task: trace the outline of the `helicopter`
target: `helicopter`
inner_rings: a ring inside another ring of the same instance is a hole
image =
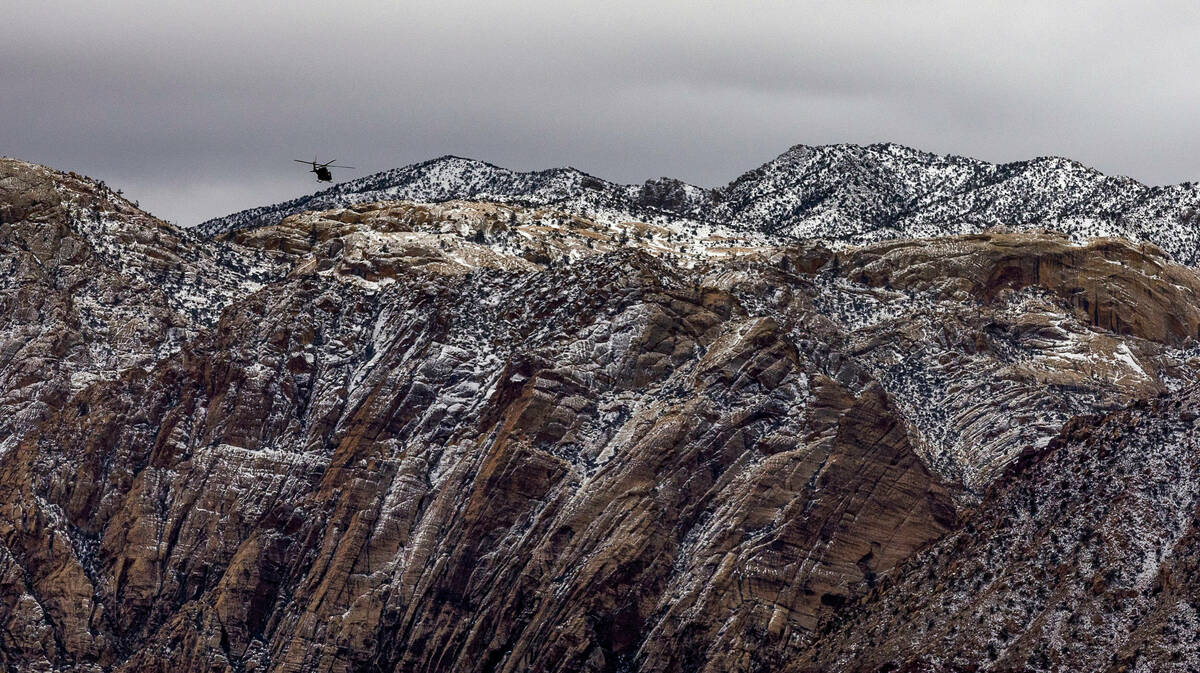
[[[342,168],[353,169],[354,167],[335,165],[333,160],[323,163],[319,163],[315,157],[313,161],[301,160],[292,160],[303,164],[310,164],[312,168],[310,172],[315,173],[319,182],[332,182],[332,176],[329,168]]]

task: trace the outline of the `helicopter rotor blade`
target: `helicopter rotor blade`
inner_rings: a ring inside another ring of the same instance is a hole
[[[310,165],[314,168],[320,167],[353,169],[356,167],[339,165],[335,164],[336,159],[332,160],[328,162],[320,163],[314,159],[313,161],[293,159],[294,162]]]

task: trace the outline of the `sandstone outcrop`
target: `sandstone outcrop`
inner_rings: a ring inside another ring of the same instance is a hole
[[[1187,416],[1196,375],[1197,275],[1151,249],[1108,239],[1082,246],[1048,234],[990,234],[833,249],[813,242],[771,245],[644,222],[604,222],[550,207],[460,201],[432,204],[385,202],[293,215],[276,224],[207,240],[154,219],[95,182],[7,159],[0,166],[0,266],[14,270],[0,284],[0,587],[0,666],[20,671],[745,671],[887,665],[992,640],[905,649],[897,616],[927,567],[968,582],[988,557],[972,534],[1029,495],[1088,425],[1071,417],[1116,411],[1107,429],[1153,414]],[[1144,492],[1183,513],[1188,494],[1148,479]],[[681,185],[662,183],[646,197],[665,203],[692,197]],[[1106,429],[1083,452],[1119,451]],[[1014,540],[1001,557],[1015,564],[1023,551]],[[1150,411],[1118,410],[1163,395]],[[855,645],[868,632],[880,648]]]
[[[1076,419],[1045,450],[1026,453],[993,486],[980,508],[965,519],[961,528],[885,577],[860,605],[829,623],[830,634],[792,662],[788,670],[903,670],[942,671],[987,670],[1189,671],[1200,665],[1200,650],[1196,638],[1200,544],[1197,491],[1200,390],[1194,387],[1107,416]]]

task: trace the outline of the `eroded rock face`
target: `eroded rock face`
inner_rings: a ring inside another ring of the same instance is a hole
[[[653,261],[636,253],[551,278],[533,278],[527,294],[590,277],[609,292],[579,291],[569,306],[532,306],[503,338],[501,308],[467,323],[457,311],[479,287],[446,290],[437,277],[369,296],[317,275],[299,277],[227,310],[217,331],[145,374],[89,391],[89,422],[73,406],[21,440],[5,470],[47,498],[33,504],[97,547],[92,568],[62,541],[57,562],[41,558],[56,521],[12,530],[10,546],[42,567],[73,573],[104,608],[101,618],[72,615],[69,595],[49,621],[69,624],[81,642],[48,661],[115,663],[106,642],[142,642],[125,661],[126,670],[184,670],[207,666],[215,655],[237,668],[253,657],[278,670],[342,670],[370,664],[401,670],[599,670],[640,662],[650,670],[679,670],[707,660],[713,670],[742,666],[808,637],[820,616],[853,597],[876,568],[887,567],[945,530],[955,516],[949,496],[909,446],[904,425],[877,386],[854,394],[798,355],[774,320],[744,316],[730,297],[690,290]],[[759,645],[744,639],[769,627],[774,635]],[[504,342],[528,346],[505,353],[491,350]]]
[[[1044,445],[1071,416],[1119,408],[1133,401],[1192,384],[1196,375],[1195,335],[1200,326],[1200,275],[1192,268],[1169,264],[1153,247],[1102,238],[1080,247],[1055,234],[992,234],[882,244],[840,253],[825,267],[857,285],[873,288],[874,295],[853,288],[849,308],[837,307],[850,330],[851,350],[879,378],[920,431],[928,449],[927,459],[945,474],[958,474],[969,489],[980,491],[1005,463],[1029,444]],[[817,301],[847,300],[831,292]]]
[[[910,670],[933,671],[992,670],[1189,671],[1200,665],[1200,646],[1196,643],[1200,547],[1198,497],[1200,390],[1192,388],[1108,416],[1076,419],[1046,450],[1028,452],[997,481],[978,510],[965,519],[961,529],[899,567],[861,605],[831,623],[831,634],[795,660],[789,670]]]
[[[919,291],[938,285],[947,290],[962,290],[984,302],[993,302],[1005,292],[1041,287],[1072,306],[1081,320],[1107,331],[1162,343],[1179,344],[1200,338],[1200,298],[1196,294],[1200,276],[1194,268],[1170,264],[1162,251],[1152,244],[1135,244],[1119,239],[1096,239],[1084,245],[1075,245],[1056,233],[1046,232],[1037,234],[992,234],[898,242],[849,251],[844,257],[842,272],[867,284]]]
[[[109,379],[131,369],[150,366],[185,341],[229,303],[252,292],[276,272],[271,260],[251,249],[235,249],[218,242],[202,243],[194,236],[146,214],[108,188],[78,176],[11,159],[0,159],[0,452],[13,448],[23,427],[35,424],[51,410],[64,406],[69,397],[95,381]]]
[[[8,196],[1,262],[38,270],[8,286],[4,350],[22,355],[0,361],[0,396],[15,410],[0,443],[0,662],[17,670],[168,671],[745,671],[875,660],[837,640],[863,605],[883,604],[911,567],[963,532],[960,520],[1013,459],[1042,455],[1069,417],[1111,409],[1195,383],[1194,312],[1177,308],[1200,288],[1193,271],[1114,240],[1084,248],[1043,234],[993,234],[830,251],[822,245],[748,246],[648,223],[603,223],[560,211],[490,203],[382,203],[301,215],[214,241],[197,240],[135,210],[94,184],[20,163],[50,186],[44,196]],[[80,299],[111,285],[129,288],[99,305],[100,328],[82,324]],[[161,288],[145,270],[167,254],[182,272]],[[62,358],[49,344],[63,335],[82,353],[105,347],[106,358]],[[87,197],[109,199],[97,221],[69,205]],[[47,226],[59,239],[39,252],[29,241]],[[63,280],[95,272],[94,287]],[[41,340],[21,347],[21,327]]]

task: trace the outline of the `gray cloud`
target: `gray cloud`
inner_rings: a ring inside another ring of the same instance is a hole
[[[1200,8],[1191,3],[1009,2],[515,2],[427,2],[158,3],[118,1],[30,3],[0,23],[0,152],[87,173],[119,186],[155,213],[183,224],[312,191],[316,185],[288,160],[318,153],[358,166],[347,178],[453,152],[524,170],[569,164],[623,182],[668,174],[705,185],[722,184],[796,143],[891,141],[1000,161],[1057,153],[1151,183],[1185,182],[1200,174],[1200,138],[1192,131],[1200,97],[1191,71],[1200,54]]]

